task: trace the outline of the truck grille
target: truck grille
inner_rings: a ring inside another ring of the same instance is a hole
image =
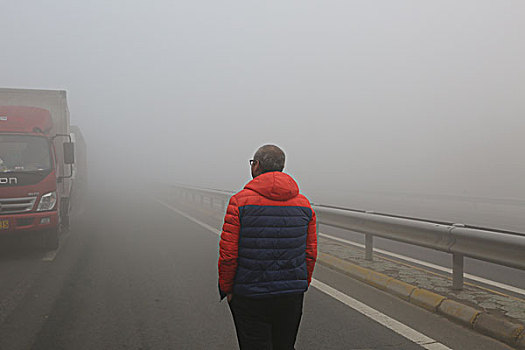
[[[27,197],[23,198],[0,198],[0,214],[11,214],[22,213],[31,211],[35,203],[37,197]]]

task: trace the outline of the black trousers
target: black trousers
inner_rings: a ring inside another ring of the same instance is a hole
[[[241,350],[293,350],[302,314],[303,302],[304,294],[294,294],[265,298],[249,298],[234,295],[229,305],[233,316],[239,345]]]

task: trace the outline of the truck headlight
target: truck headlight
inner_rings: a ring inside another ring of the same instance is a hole
[[[55,206],[57,199],[56,192],[50,192],[43,195],[42,196],[38,205],[37,210],[38,211],[47,211],[52,210]]]

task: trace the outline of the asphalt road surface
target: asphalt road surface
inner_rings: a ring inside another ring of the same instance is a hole
[[[147,196],[123,191],[92,195],[82,216],[73,221],[71,232],[63,238],[58,252],[44,252],[28,242],[2,238],[0,244],[0,349],[143,349],[237,349],[237,344],[232,319],[226,302],[220,302],[217,290],[217,234]],[[311,287],[306,296],[303,319],[297,341],[297,349],[474,349],[509,349],[505,345],[460,326],[319,265],[313,277],[321,284],[337,290],[340,296],[348,296],[373,308],[376,319],[396,319],[398,326],[388,327],[319,289]],[[414,332],[429,337],[432,341],[423,346],[412,341]]]

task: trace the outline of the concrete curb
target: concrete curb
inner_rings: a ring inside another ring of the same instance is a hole
[[[359,280],[427,310],[434,312],[463,325],[478,332],[501,341],[518,349],[525,349],[525,328],[523,324],[511,322],[504,318],[491,315],[482,310],[476,309],[441,295],[395,279],[386,275],[360,266],[350,262],[325,253],[319,252],[318,261],[322,264],[337,271]]]

